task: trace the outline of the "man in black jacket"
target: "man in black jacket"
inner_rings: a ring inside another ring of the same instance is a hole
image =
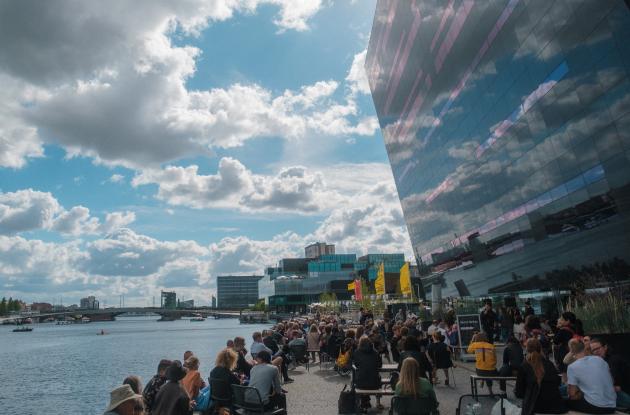
[[[484,307],[480,314],[481,326],[483,331],[486,333],[489,343],[493,344],[494,340],[494,326],[497,319],[496,313],[492,310],[492,302],[489,299],[485,301]]]
[[[613,379],[613,383],[617,396],[617,407],[630,408],[630,364],[620,355],[612,353],[605,340],[595,337],[590,342],[590,348],[591,354],[601,357],[608,363]]]

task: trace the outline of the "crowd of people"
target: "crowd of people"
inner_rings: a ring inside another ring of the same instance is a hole
[[[286,409],[286,392],[282,385],[293,382],[289,375],[290,365],[320,362],[326,358],[342,376],[352,374],[353,386],[358,389],[381,389],[380,369],[384,361],[398,365],[390,380],[395,397],[423,402],[417,414],[434,414],[439,406],[434,387],[439,384],[450,385],[449,369],[454,367],[454,353],[459,347],[458,328],[451,309],[444,319],[423,324],[417,316],[401,308],[394,316],[386,311],[380,320],[369,310],[362,309],[348,322],[335,313],[313,315],[282,322],[262,332],[254,332],[249,350],[243,336],[228,340],[225,348],[217,353],[214,367],[205,380],[199,371],[199,359],[190,351],[185,352],[183,360],[163,360],[159,362],[156,373],[143,389],[138,376],[130,376],[111,392],[111,401],[105,415],[189,415],[194,410],[206,410],[210,404],[214,414],[228,414],[232,404],[231,385],[246,385],[257,389],[265,409]],[[616,407],[630,407],[630,366],[600,338],[591,338],[583,332],[580,321],[570,312],[563,313],[554,324],[537,316],[529,303],[522,311],[515,307],[495,311],[488,300],[480,314],[481,331],[475,334],[466,351],[475,355],[475,366],[478,374],[486,377],[516,377],[514,394],[522,400],[523,414],[546,413],[564,413],[571,409],[593,414],[614,413]],[[360,398],[360,409],[365,413],[371,406],[369,394]],[[500,340],[505,345],[499,362],[495,342]],[[492,395],[492,379],[486,379],[486,386]],[[500,381],[500,389],[505,393],[506,381]],[[384,408],[376,397],[376,408]],[[210,388],[213,399],[209,402]]]

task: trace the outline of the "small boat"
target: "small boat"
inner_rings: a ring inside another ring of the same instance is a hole
[[[192,322],[200,322],[205,321],[205,318],[201,317],[194,317],[189,320]]]
[[[13,329],[13,332],[29,332],[33,331],[33,328],[29,327],[24,327],[23,326]]]

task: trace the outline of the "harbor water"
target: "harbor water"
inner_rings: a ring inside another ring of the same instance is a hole
[[[53,323],[33,324],[33,332],[17,333],[11,332],[15,326],[0,326],[0,414],[5,415],[34,415],[38,414],[57,415],[102,414],[108,403],[110,390],[121,383],[126,376],[133,374],[140,376],[144,385],[155,373],[159,359],[182,359],[185,351],[191,349],[200,360],[200,371],[205,380],[213,367],[217,352],[225,346],[227,339],[243,336],[249,349],[252,332],[265,329],[268,325],[241,325],[237,319],[209,319],[198,322],[179,320],[167,322],[157,322],[158,316],[152,317],[120,317],[115,321],[83,324],[57,325]],[[98,335],[102,330],[107,334]]]

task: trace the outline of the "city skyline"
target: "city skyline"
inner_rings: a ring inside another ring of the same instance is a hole
[[[402,252],[412,259],[410,244],[365,76],[364,61],[376,2],[262,1],[176,4],[114,2],[105,7],[97,3],[6,2],[0,8],[0,78],[4,84],[0,111],[0,294],[31,302],[63,297],[71,303],[93,294],[103,303],[116,304],[121,294],[129,305],[141,305],[164,289],[173,290],[203,306],[216,294],[216,275],[258,273],[281,258],[301,255],[305,246],[318,240],[335,244],[339,253]]]

